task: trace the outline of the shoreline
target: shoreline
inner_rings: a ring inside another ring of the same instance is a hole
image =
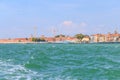
[[[51,42],[3,42],[5,43],[0,43],[1,44],[115,44],[120,43],[120,42],[96,42],[84,43],[71,43],[73,42],[67,43],[62,42],[64,43],[59,42],[61,43]]]

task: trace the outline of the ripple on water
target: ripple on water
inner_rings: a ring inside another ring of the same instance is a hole
[[[0,80],[25,80],[120,80],[120,62],[119,58],[120,54],[120,45],[118,44],[72,44],[13,44],[11,45],[0,45]]]

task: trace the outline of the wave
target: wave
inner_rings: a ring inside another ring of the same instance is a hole
[[[71,77],[62,76],[58,75],[54,76],[51,74],[41,74],[35,71],[30,70],[26,68],[22,65],[18,65],[12,64],[10,60],[5,61],[1,60],[0,61],[0,65],[1,63],[0,68],[0,80],[76,80],[78,79],[74,79]]]
[[[15,44],[13,45],[4,45],[4,46],[0,51],[0,80],[111,80],[109,79],[116,80],[120,80],[120,70],[119,72],[120,66],[120,62],[119,58],[120,54],[120,45],[112,44],[31,44],[21,45]]]

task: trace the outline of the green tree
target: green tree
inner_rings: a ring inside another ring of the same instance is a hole
[[[85,36],[86,35],[80,34],[76,34],[75,37],[81,41]]]
[[[35,42],[44,42],[46,40],[42,38],[32,38],[32,41]]]
[[[35,42],[37,41],[37,38],[32,38],[32,41]]]
[[[60,35],[56,35],[55,38],[61,37],[65,37],[65,35],[61,34]]]
[[[39,41],[44,42],[45,42],[45,39],[43,38],[39,38]]]

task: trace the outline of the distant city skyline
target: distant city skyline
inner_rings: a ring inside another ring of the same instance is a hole
[[[38,36],[38,37],[42,35],[48,36],[52,36],[55,34],[63,34],[72,36],[78,33],[88,34],[89,35],[97,33],[102,33],[113,32],[117,29],[118,32],[120,32],[120,4],[119,6],[120,1],[118,0],[55,0],[57,1],[53,0],[0,0],[0,27],[0,38],[6,38],[25,37],[30,37],[30,36],[35,34],[34,29],[35,25],[36,27],[36,36]],[[55,29],[55,33],[53,32]]]

